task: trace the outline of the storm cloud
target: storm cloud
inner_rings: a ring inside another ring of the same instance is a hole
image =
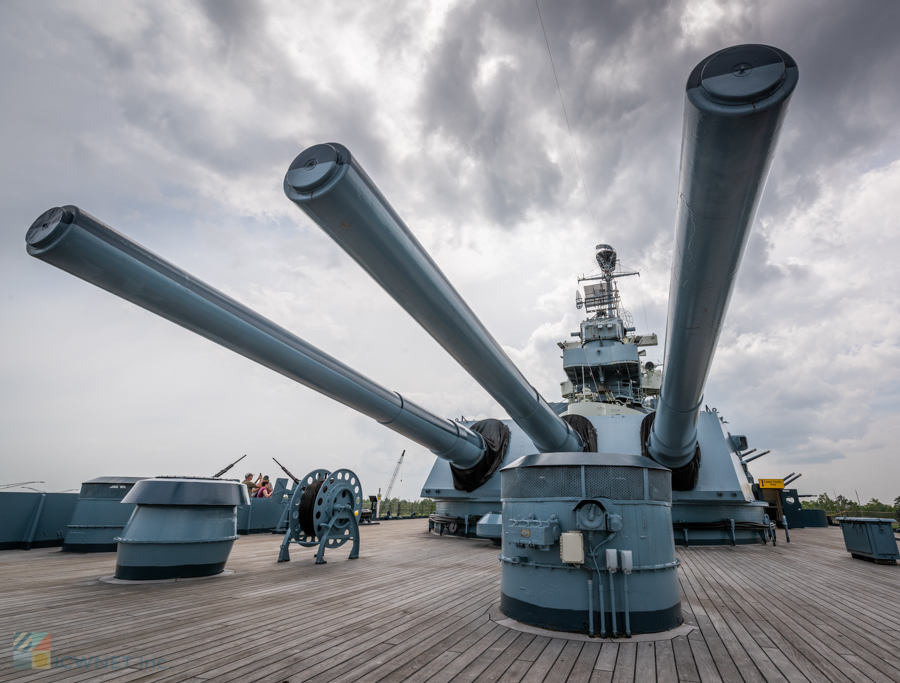
[[[640,330],[664,335],[685,80],[700,58],[729,45],[754,42],[776,45],[795,57],[801,72],[704,399],[756,447],[774,451],[752,469],[760,477],[802,471],[801,488],[808,493],[836,490],[894,500],[900,475],[893,446],[900,438],[900,317],[897,309],[900,197],[900,42],[900,5],[880,2],[541,2],[544,31],[534,2],[259,2],[5,2],[0,7],[0,76],[2,80],[0,193],[4,214],[0,240],[0,439],[5,465],[1,483],[39,479],[57,491],[99,475],[210,474],[246,452],[250,469],[273,474],[272,455],[300,473],[320,466],[353,468],[369,490],[386,484],[401,449],[409,450],[398,494],[415,498],[433,459],[429,453],[347,409],[25,255],[23,236],[33,219],[51,206],[73,203],[387,386],[448,417],[503,416],[500,408],[346,256],[284,198],[281,179],[294,156],[312,144],[334,140],[347,145],[495,336],[548,401],[557,400],[562,376],[556,343],[578,327],[574,277],[593,268],[593,245],[607,241],[641,277],[622,281],[623,298]]]

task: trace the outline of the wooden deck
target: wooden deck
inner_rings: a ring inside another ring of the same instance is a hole
[[[404,520],[364,528],[360,559],[348,562],[346,549],[327,552],[328,565],[314,566],[311,550],[292,550],[292,563],[276,564],[280,538],[266,534],[239,539],[229,561],[231,576],[147,585],[111,585],[97,580],[114,572],[115,555],[72,555],[53,550],[0,552],[0,621],[6,639],[21,631],[50,632],[56,670],[13,670],[10,645],[0,664],[0,681],[248,681],[329,683],[422,681],[431,683],[502,682],[789,681],[900,682],[900,566],[881,566],[849,558],[838,529],[793,530],[791,545],[677,549],[686,623],[697,627],[689,635],[654,641],[589,642],[522,632],[500,624],[498,549],[486,542],[429,536],[424,520]],[[122,667],[129,656],[128,668],[97,668],[97,659]],[[163,657],[162,668],[140,668]]]

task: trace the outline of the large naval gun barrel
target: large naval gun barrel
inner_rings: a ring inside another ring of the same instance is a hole
[[[670,286],[664,373],[659,402],[647,445],[652,458],[674,470],[673,487],[679,471],[696,463],[697,423],[704,389],[751,226],[754,220],[791,96],[799,79],[796,61],[779,49],[761,45],[742,45],[722,50],[701,61],[689,76],[686,89],[674,257]]]
[[[347,148],[337,142],[312,146],[295,158],[285,176],[284,189],[287,196],[355,260],[500,404],[529,437],[540,452],[579,452],[585,450],[582,438],[554,412],[513,363],[449,281]]]
[[[179,325],[350,407],[420,444],[461,470],[471,469],[481,461],[486,449],[483,437],[461,424],[438,416],[376,383],[250,309],[194,277],[74,206],[49,209],[32,224],[26,235],[28,253]]]

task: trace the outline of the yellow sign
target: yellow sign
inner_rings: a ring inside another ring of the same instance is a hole
[[[760,479],[759,482],[760,488],[767,489],[784,489],[784,479]]]

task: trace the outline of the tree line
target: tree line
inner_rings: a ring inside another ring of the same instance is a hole
[[[822,493],[814,500],[801,501],[802,508],[812,509],[823,509],[830,512],[848,510],[863,512],[894,513],[900,511],[900,495],[894,499],[893,505],[882,502],[875,498],[871,498],[867,503],[863,504],[858,500],[837,494],[833,498],[826,493]]]
[[[381,501],[381,517],[409,517],[414,515],[417,517],[427,517],[435,511],[436,505],[432,499],[425,498],[412,501],[396,498],[386,499]],[[363,509],[369,509],[372,505],[368,499],[363,502]]]

